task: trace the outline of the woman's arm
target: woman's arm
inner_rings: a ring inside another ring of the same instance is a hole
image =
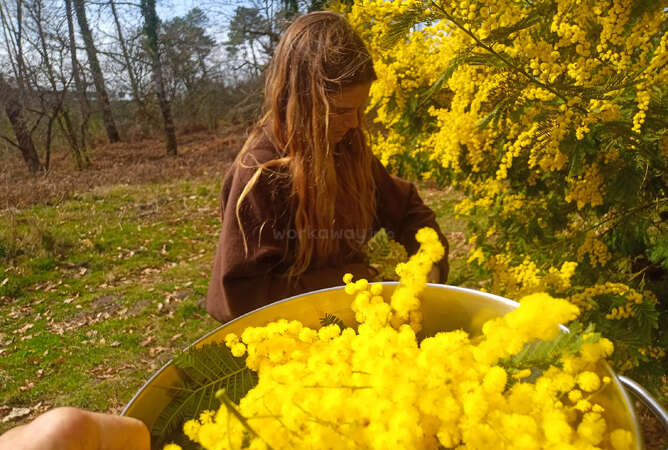
[[[216,257],[214,268],[207,297],[207,310],[214,318],[223,323],[258,308],[279,300],[310,291],[343,285],[342,278],[344,274],[349,272],[354,274],[356,278],[369,278],[373,276],[373,269],[362,263],[354,263],[346,265],[309,270],[302,274],[295,280],[291,282],[281,273],[271,267],[271,261],[275,260],[277,255],[269,252],[261,254],[255,254],[252,259],[240,260],[232,264],[224,264],[219,256]]]
[[[437,232],[445,250],[444,258],[437,264],[439,283],[446,283],[449,271],[448,256],[448,242],[437,223],[434,212],[424,204],[413,184],[405,180],[389,174],[380,161],[376,159],[373,168],[377,191],[378,226],[386,229],[391,238],[401,243],[410,255],[418,251],[419,245],[415,239],[416,232],[423,227],[431,227]]]

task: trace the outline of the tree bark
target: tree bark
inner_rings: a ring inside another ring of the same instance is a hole
[[[121,140],[114,120],[108,95],[106,89],[103,74],[97,56],[97,50],[94,44],[92,33],[87,20],[85,8],[84,0],[73,0],[74,7],[82,37],[83,38],[94,83],[103,118],[104,125],[110,142],[117,142]]]
[[[17,12],[17,50],[18,80],[20,90],[22,95],[25,95],[25,62],[23,58],[23,49],[22,44],[23,38],[22,33],[23,35],[22,4],[22,0],[17,0],[16,4]]]
[[[141,0],[141,8],[144,19],[144,26],[143,31],[147,38],[148,49],[151,58],[152,72],[152,77],[156,90],[156,94],[158,98],[160,107],[162,113],[167,144],[167,155],[177,155],[177,145],[175,133],[175,128],[172,116],[170,104],[167,98],[163,79],[161,62],[159,52],[158,32],[159,22],[155,7],[155,0]]]
[[[20,101],[18,101],[15,91],[4,79],[0,74],[0,102],[4,104],[4,108],[17,140],[16,146],[18,147],[29,170],[33,174],[38,172],[44,168],[39,159],[29,128],[26,123],[23,112],[23,107]]]
[[[86,90],[85,86],[82,82],[81,76],[79,70],[79,64],[76,51],[77,51],[72,12],[72,0],[65,0],[66,15],[68,26],[68,35],[72,68],[72,72],[75,84],[75,88],[79,104],[81,117],[80,130],[81,143],[80,144],[80,149],[85,167],[90,164],[87,148],[88,128],[88,122],[90,114],[88,106],[88,100],[86,96]]]
[[[123,35],[114,0],[109,0],[109,2],[117,31],[122,54],[125,61],[126,69],[128,73],[132,92],[134,99],[134,101],[141,105],[142,104],[140,96],[139,87],[134,71],[133,67]]]
[[[51,86],[53,99],[57,99],[55,103],[52,101],[43,101],[43,105],[48,105],[51,110],[49,114],[49,123],[47,139],[48,146],[50,146],[51,140],[52,125],[54,121],[59,123],[69,143],[78,169],[81,170],[86,167],[86,163],[84,159],[77,134],[76,117],[72,118],[65,104],[65,99],[67,92],[67,82],[63,80],[62,92],[58,85],[49,53],[46,34],[43,27],[44,23],[42,13],[42,5],[41,1],[36,1],[30,6],[30,10],[38,35],[41,46],[42,59],[47,77]],[[49,162],[47,158],[47,169]],[[44,96],[43,92],[40,96]]]

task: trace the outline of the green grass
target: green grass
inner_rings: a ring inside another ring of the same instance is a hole
[[[20,211],[6,211],[0,221],[0,408],[71,405],[99,411],[119,411],[149,376],[177,352],[218,324],[206,314],[203,304],[219,230],[218,210],[220,183],[214,180],[178,181],[168,184],[98,188],[56,205],[39,205]],[[442,229],[451,240],[452,269],[449,283],[476,286],[477,281],[464,264],[467,249],[463,221],[454,217],[453,208],[458,199],[455,194],[424,187],[420,190],[424,199],[436,212]],[[0,433],[20,422],[0,423]]]
[[[217,181],[190,181],[165,185],[121,186],[94,190],[57,205],[39,205],[20,211],[6,212],[0,223],[0,372],[0,407],[33,407],[40,402],[47,406],[72,405],[100,411],[118,410],[153,372],[176,352],[218,324],[206,314],[203,304],[219,229],[218,206],[220,185]],[[0,432],[16,424],[0,424]]]
[[[421,185],[419,191],[422,199],[435,212],[438,224],[449,241],[449,253],[450,273],[446,284],[478,289],[487,285],[481,273],[473,268],[467,262],[471,246],[468,242],[467,223],[471,218],[458,216],[455,212],[455,207],[463,198],[462,194],[448,189],[438,189],[425,185]]]

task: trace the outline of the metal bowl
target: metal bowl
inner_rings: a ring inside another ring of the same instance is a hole
[[[444,285],[428,284],[421,295],[423,322],[422,336],[432,335],[439,331],[462,329],[474,336],[481,332],[481,327],[488,320],[505,314],[520,306],[517,302],[498,296],[474,290]],[[355,324],[353,313],[350,308],[352,297],[346,294],[341,286],[303,294],[273,303],[220,326],[192,344],[197,347],[214,342],[222,342],[228,333],[241,334],[248,326],[262,326],[279,319],[299,320],[306,326],[316,328],[320,326],[319,320],[327,313],[335,315],[349,325]],[[180,384],[180,373],[169,361],[147,381],[126,406],[122,415],[140,419],[150,428],[170,400],[170,388]],[[601,369],[607,372],[613,381],[596,396],[595,400],[605,408],[608,429],[623,428],[630,431],[634,438],[634,448],[643,449],[644,445],[637,417],[626,392],[610,368],[605,363]],[[383,296],[388,300],[398,283],[394,282],[384,282]]]

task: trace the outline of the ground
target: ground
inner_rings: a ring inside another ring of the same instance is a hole
[[[5,198],[0,223],[0,433],[54,406],[69,405],[100,411],[119,412],[152,373],[183,348],[219,324],[208,316],[203,304],[219,229],[219,195],[222,176],[241,146],[241,134],[221,136],[205,133],[179,136],[180,157],[166,157],[162,142],[155,140],[100,146],[92,154],[93,167],[81,173],[73,170],[66,155],[54,160],[50,173],[35,178],[25,173],[18,158],[6,158],[6,182],[0,186],[0,198]],[[461,196],[455,192],[420,184],[420,195],[434,210],[450,244],[451,274],[449,284],[478,288],[484,285],[466,266],[468,249],[464,219],[454,218],[453,207]]]

